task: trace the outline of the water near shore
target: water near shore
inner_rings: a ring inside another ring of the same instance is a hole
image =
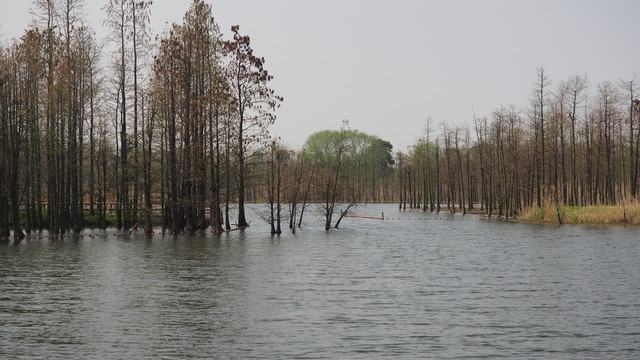
[[[358,214],[377,216],[383,211],[387,220],[344,218],[340,229],[325,232],[322,225],[312,221],[297,233],[271,237],[266,226],[255,222],[245,231],[219,235],[132,237],[94,237],[105,233],[84,231],[82,238],[57,240],[35,239],[0,244],[0,358],[91,358],[146,359],[169,358],[425,358],[544,358],[565,359],[639,358],[640,346],[640,228],[536,225],[506,223],[474,216],[403,212],[388,204],[358,208]]]

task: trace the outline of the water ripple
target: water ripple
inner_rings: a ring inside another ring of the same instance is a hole
[[[369,206],[360,210],[406,220],[400,222],[344,218],[341,229],[326,233],[312,221],[295,235],[269,236],[265,226],[254,223],[249,230],[232,234],[121,239],[117,237],[80,239],[68,241],[29,240],[0,245],[0,358],[36,359],[61,358],[144,359],[193,358],[312,359],[431,358],[444,359],[477,358],[631,359],[640,357],[640,300],[639,229],[627,228],[541,226],[490,221],[461,221],[473,216],[427,214],[432,221],[411,220],[417,214],[399,212],[391,206]]]

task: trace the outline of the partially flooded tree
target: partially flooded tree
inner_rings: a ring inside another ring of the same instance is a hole
[[[12,144],[11,151],[15,153],[16,149],[12,146],[18,145],[23,153],[22,159],[17,165],[23,169],[10,169],[9,173],[15,174],[16,170],[20,170],[19,176],[23,180],[11,187],[11,191],[21,192],[22,201],[20,206],[24,212],[24,230],[29,235],[34,228],[42,229],[44,225],[42,214],[42,180],[41,153],[42,146],[41,141],[41,128],[42,122],[40,112],[41,87],[43,79],[44,63],[41,54],[41,49],[44,44],[44,38],[39,30],[28,30],[21,38],[19,43],[14,45],[15,59],[18,63],[16,80],[20,90],[8,98],[19,101],[18,105],[20,109],[18,121],[22,123],[22,139],[17,139],[20,143],[14,144],[13,139],[9,139],[5,144]]]
[[[150,7],[153,1],[128,0],[127,7],[128,9],[126,19],[130,25],[127,36],[131,45],[131,68],[133,84],[133,115],[133,164],[131,173],[133,189],[132,221],[137,221],[139,208],[141,183],[140,179],[142,164],[141,165],[139,126],[142,108],[140,105],[142,94],[141,88],[144,84],[144,77],[141,77],[141,73],[144,73],[147,64],[145,60],[148,53],[150,42],[150,34],[148,29],[148,25],[150,21]]]
[[[9,174],[9,153],[8,148],[4,146],[0,146],[0,238],[4,239],[10,237],[9,204],[9,197],[10,191],[8,178]],[[4,144],[9,143],[9,109],[10,79],[9,64],[6,51],[4,47],[0,53],[0,141]]]
[[[4,169],[0,173],[3,178],[0,181],[0,185],[4,185],[0,189],[0,204],[2,208],[0,214],[3,218],[0,224],[4,228],[0,230],[3,236],[9,236],[9,221],[11,221],[14,239],[21,239],[25,237],[19,220],[20,206],[20,196],[25,187],[19,182],[20,171],[25,168],[22,162],[24,153],[21,149],[24,133],[24,113],[20,105],[22,94],[22,84],[25,79],[21,73],[18,56],[19,49],[15,46],[7,50],[1,60],[2,67],[0,77],[2,100],[1,106],[2,116],[2,125],[0,125],[0,138],[5,141],[2,152],[0,152],[0,163]],[[9,217],[9,210],[12,215]]]
[[[185,15],[183,25],[174,24],[172,28],[162,39],[154,64],[155,75],[153,83],[157,116],[163,124],[163,154],[167,153],[163,163],[166,167],[165,182],[168,186],[166,212],[172,233],[184,229],[189,232],[206,229],[212,222],[216,231],[221,231],[220,201],[222,149],[228,148],[222,145],[227,129],[225,118],[234,114],[228,110],[230,104],[229,87],[221,67],[221,41],[219,31],[211,11],[211,6],[200,0],[195,0]],[[211,196],[210,207],[211,221],[206,220],[207,193]]]
[[[342,185],[343,166],[345,153],[347,152],[347,141],[348,123],[345,119],[342,128],[338,131],[334,131],[326,130],[312,134],[306,141],[306,146],[308,150],[308,155],[317,162],[315,179],[316,187],[316,195],[320,205],[324,221],[325,228],[328,232],[332,225],[332,221],[336,204],[339,198],[339,191]]]
[[[59,174],[60,157],[57,155],[60,150],[57,137],[59,132],[58,113],[56,109],[57,97],[56,81],[59,58],[58,48],[61,41],[56,29],[58,20],[56,2],[52,0],[39,0],[35,1],[31,13],[37,25],[43,28],[44,43],[42,56],[46,65],[46,82],[44,98],[45,125],[46,163],[46,176],[48,227],[50,232],[57,233],[62,231],[62,222],[60,209],[62,205],[60,190],[62,182],[62,178]]]
[[[283,189],[283,176],[282,171],[289,154],[276,140],[272,140],[266,150],[266,176],[262,177],[267,180],[266,186],[267,190],[267,200],[269,213],[266,219],[270,226],[271,234],[281,234],[282,195]]]
[[[129,52],[127,37],[129,29],[127,0],[110,0],[104,8],[107,14],[107,19],[105,22],[111,29],[111,40],[118,46],[118,50],[114,55],[114,66],[116,70],[118,95],[116,107],[120,109],[119,118],[119,152],[120,170],[118,182],[119,186],[118,201],[117,200],[118,228],[128,228],[131,222],[129,206],[129,189],[130,183],[129,154],[127,123],[128,107],[127,102],[128,76],[129,72],[127,67]]]
[[[236,119],[235,129],[237,141],[235,154],[238,177],[238,227],[244,227],[248,226],[245,213],[245,187],[247,174],[246,163],[252,152],[251,145],[257,142],[264,141],[268,136],[267,127],[275,121],[275,110],[283,100],[267,85],[273,78],[264,67],[265,59],[254,55],[249,36],[239,34],[239,26],[235,25],[230,28],[233,33],[233,39],[223,43],[229,55],[228,76],[236,109],[235,113]]]
[[[161,172],[162,180],[161,191],[163,222],[163,233],[165,228],[169,228],[171,233],[178,233],[181,222],[178,199],[178,173],[177,122],[178,92],[179,60],[174,54],[180,50],[180,46],[172,30],[160,42],[159,49],[154,61],[154,72],[153,87],[159,112],[158,120],[162,130],[161,147]]]
[[[140,138],[139,134],[140,100],[142,78],[141,74],[144,70],[144,57],[148,49],[149,39],[148,24],[150,20],[150,10],[151,1],[131,0],[109,0],[104,9],[107,15],[105,23],[111,30],[110,40],[117,45],[113,65],[117,76],[115,86],[118,90],[119,94],[116,106],[120,109],[119,118],[119,159],[120,165],[118,202],[118,227],[130,228],[137,221],[140,196]],[[129,115],[133,116],[133,124],[129,125]]]
[[[225,141],[225,119],[230,118],[232,111],[232,98],[230,92],[230,85],[226,80],[222,63],[224,54],[221,41],[217,35],[215,39],[206,50],[210,53],[206,54],[207,68],[206,80],[211,91],[208,96],[208,127],[209,149],[210,195],[210,222],[215,232],[222,232],[223,216],[222,207],[223,173],[224,153],[230,150],[224,147]],[[218,30],[216,27],[216,35]]]
[[[302,147],[304,148],[299,152],[290,151],[288,155],[290,160],[288,170],[291,174],[289,178],[287,197],[289,205],[289,228],[295,233],[296,225],[298,218],[302,218],[308,195],[315,161],[310,167],[311,163],[306,155],[306,147]]]

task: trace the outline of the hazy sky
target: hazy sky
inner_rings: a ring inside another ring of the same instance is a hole
[[[477,115],[488,115],[502,104],[526,106],[536,74],[536,67],[544,66],[551,78],[553,87],[572,74],[588,74],[592,92],[603,80],[631,79],[640,69],[640,1],[537,0],[529,1],[324,0],[320,1],[276,0],[212,0],[215,17],[225,36],[229,37],[231,25],[239,24],[241,32],[250,36],[255,53],[266,58],[266,67],[275,76],[271,86],[286,99],[277,113],[277,121],[270,131],[292,147],[300,147],[309,134],[320,129],[338,129],[343,119],[348,119],[352,127],[391,141],[396,150],[403,150],[421,136],[426,118],[430,116],[436,126],[445,120],[452,124],[466,124],[473,120],[473,107]],[[30,0],[0,0],[0,39],[4,42],[13,37],[19,37],[30,22]],[[181,20],[191,0],[154,0],[152,8],[152,27],[157,34],[169,23]],[[87,0],[86,12],[99,37],[104,36],[102,7],[107,0]]]

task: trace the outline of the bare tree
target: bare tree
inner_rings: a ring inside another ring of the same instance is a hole
[[[237,117],[236,128],[237,134],[236,157],[238,172],[238,227],[244,227],[248,225],[245,214],[245,200],[246,162],[250,151],[249,147],[253,142],[265,140],[268,136],[267,127],[275,121],[275,110],[283,100],[280,96],[275,95],[274,91],[267,86],[272,77],[264,67],[265,59],[254,55],[249,36],[239,34],[239,26],[235,25],[230,28],[233,33],[233,39],[224,43],[230,57],[229,71],[228,75],[237,109],[236,113]]]
[[[581,77],[581,76],[574,75],[569,78],[568,85],[570,104],[569,115],[571,126],[570,136],[571,148],[571,168],[572,174],[571,197],[569,203],[571,205],[576,205],[578,201],[579,192],[578,194],[577,157],[577,146],[576,131],[579,108],[582,102],[584,102],[584,92],[587,87],[588,81],[586,75]]]

